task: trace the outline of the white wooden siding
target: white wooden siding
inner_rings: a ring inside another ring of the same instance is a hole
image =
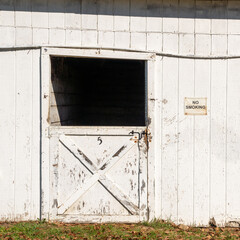
[[[207,225],[210,217],[214,217],[218,223],[222,225],[231,220],[240,220],[240,176],[240,127],[240,102],[239,98],[240,86],[239,75],[240,58],[217,60],[169,57],[157,57],[157,66],[155,72],[157,81],[156,98],[156,123],[158,130],[155,134],[157,144],[155,174],[155,217],[173,220],[177,223]],[[0,48],[16,46],[63,46],[117,48],[158,52],[167,54],[212,57],[240,55],[240,2],[232,0],[225,1],[189,0],[74,0],[24,0],[18,1],[0,0]],[[0,220],[23,220],[39,218],[39,186],[40,108],[39,96],[40,90],[40,50],[14,51],[0,52],[0,154]],[[208,116],[185,116],[183,110],[184,97],[195,97],[208,97]]]
[[[238,1],[227,0],[223,1],[183,0],[179,1],[175,0],[104,0],[100,1],[90,0],[49,1],[29,0],[23,0],[15,2],[10,0],[1,0],[0,5],[1,9],[0,18],[1,47],[12,46],[35,45],[81,46],[127,48],[131,42],[131,48],[139,50],[162,51],[161,46],[164,52],[175,54],[177,53],[175,42],[177,40],[180,45],[185,42],[189,47],[181,54],[202,54],[202,50],[209,47],[212,55],[234,55],[240,52],[236,49],[228,49],[227,54],[224,50],[228,44],[234,46],[240,39],[239,33],[240,19],[239,13],[240,5]],[[124,33],[124,44],[121,38]],[[104,44],[105,41],[112,44]],[[210,42],[206,39],[210,38]]]
[[[39,64],[40,50],[32,50],[34,51],[5,52],[0,54],[0,62],[1,66],[0,71],[1,91],[0,120],[0,151],[1,155],[0,160],[0,179],[1,191],[0,198],[2,203],[0,209],[0,218],[4,220],[22,220],[37,219],[39,215],[40,192],[39,187],[39,168],[40,164],[39,160],[40,132],[39,97],[40,84],[39,81]]]

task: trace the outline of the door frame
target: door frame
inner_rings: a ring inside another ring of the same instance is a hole
[[[118,50],[87,49],[73,48],[65,48],[43,47],[41,50],[41,95],[41,140],[40,172],[41,178],[41,188],[40,218],[43,219],[49,220],[50,204],[50,148],[49,150],[50,142],[50,126],[49,122],[50,104],[50,92],[51,70],[50,56],[75,57],[102,58],[117,59],[140,60],[144,60],[146,63],[146,72],[145,70],[146,77],[147,95],[146,99],[147,113],[147,129],[148,135],[145,136],[148,146],[147,178],[148,180],[147,186],[148,198],[147,202],[148,204],[148,220],[150,221],[155,218],[155,159],[156,144],[155,135],[156,107],[156,88],[157,86],[155,77],[156,75],[156,54],[147,52],[124,51]],[[104,128],[113,128],[104,126]],[[88,126],[83,128],[89,128]]]

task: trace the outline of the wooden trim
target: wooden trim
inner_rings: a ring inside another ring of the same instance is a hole
[[[50,188],[49,183],[50,180],[49,175],[49,146],[48,129],[49,127],[48,118],[50,102],[49,95],[50,70],[50,60],[49,56],[45,55],[41,55],[41,68],[42,66],[41,72],[42,82],[41,80],[42,85],[41,87],[42,89],[41,94],[42,94],[41,98],[42,116],[41,120],[42,128],[42,134],[41,132],[42,138],[41,137],[42,144],[42,148],[41,157],[42,165],[41,163],[42,169],[42,184],[41,195],[42,193],[41,200],[41,207],[42,209],[41,214],[42,214],[41,218],[44,219],[49,219],[49,192]]]
[[[77,57],[82,58],[80,57],[95,58],[102,58],[119,59],[140,60],[151,60],[155,59],[156,54],[152,53],[148,53],[130,52],[125,51],[109,50],[105,50],[97,49],[99,50],[93,49],[81,49],[61,48],[49,48],[45,47],[44,49],[43,47],[43,55],[47,55],[47,56],[51,55],[54,56]]]
[[[121,222],[132,222],[137,221],[152,220],[155,215],[155,159],[154,161],[155,153],[155,141],[154,137],[155,129],[155,119],[154,112],[156,108],[153,99],[155,99],[154,80],[155,82],[155,59],[156,55],[152,53],[129,52],[108,50],[82,49],[45,48],[43,48],[41,57],[42,67],[41,71],[42,83],[42,94],[41,98],[42,102],[42,180],[42,218],[48,220],[50,211],[50,194],[49,196],[50,186],[49,182],[50,180],[49,160],[50,154],[49,147],[49,139],[51,134],[83,134],[88,135],[92,134],[96,135],[103,134],[109,134],[108,130],[116,128],[118,127],[104,127],[104,129],[93,127],[50,127],[49,121],[50,93],[50,82],[51,70],[50,55],[64,56],[81,57],[106,58],[141,60],[145,60],[147,64],[148,95],[147,99],[148,103],[148,121],[147,132],[152,134],[148,138],[149,141],[148,146],[148,154],[141,159],[143,167],[148,169],[148,175],[141,178],[148,178],[148,190],[141,197],[143,203],[148,198],[149,213],[140,212],[141,216],[139,217],[128,216],[124,217],[118,216],[116,217],[110,216],[98,217],[94,216],[84,217],[83,221],[77,215],[76,217],[70,216],[63,216],[56,218],[66,222],[70,221],[87,222],[88,220],[92,222],[97,221],[112,222],[116,221]],[[120,127],[116,132],[114,129],[114,134],[129,134],[132,128],[133,127]],[[146,127],[137,127],[138,131],[146,130]],[[140,206],[140,208],[144,208],[144,206]]]
[[[145,130],[147,128],[145,127],[117,127],[119,126],[113,127],[91,127],[85,126],[87,127],[82,127],[68,126],[70,127],[62,126],[49,126],[49,135],[60,135],[64,134],[65,135],[80,135],[89,136],[93,135],[94,136],[105,135],[109,136],[110,135],[127,136],[131,136],[130,132],[134,129],[136,131],[141,132]]]
[[[53,219],[51,219],[51,220],[63,222],[68,223],[108,223],[106,222],[112,223],[116,222],[121,223],[135,223],[139,222],[139,216],[134,215],[126,216],[113,215],[111,216],[98,216],[84,215],[80,216],[76,214],[77,215],[74,214],[70,215],[58,215]]]
[[[155,198],[155,165],[156,153],[157,147],[156,149],[155,131],[156,119],[155,121],[156,115],[156,101],[155,91],[158,91],[155,86],[156,82],[155,75],[155,61],[148,61],[147,71],[148,73],[148,124],[147,131],[148,153],[148,185],[147,183],[148,189],[148,214],[149,214],[148,218],[149,222],[155,218],[155,203],[156,205]]]

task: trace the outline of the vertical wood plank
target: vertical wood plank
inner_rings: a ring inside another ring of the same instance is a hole
[[[182,33],[194,33],[195,14],[195,1],[193,0],[179,0],[179,8],[178,12],[179,16],[179,32]]]
[[[3,26],[14,26],[15,24],[15,20],[14,3],[16,1],[12,0],[4,0],[0,2],[0,25]]]
[[[146,33],[138,33],[134,32],[136,33],[131,33],[131,47],[132,49],[143,50],[143,51],[146,50]]]
[[[49,41],[49,30],[44,28],[33,28],[33,45],[41,46],[48,45]]]
[[[211,162],[210,155],[211,134],[210,136],[211,127],[210,123],[211,115],[211,92],[210,88],[211,80],[211,64],[210,60],[195,60],[195,97],[207,97],[208,111],[206,116],[195,116],[195,127],[194,164],[194,222],[199,225],[207,225],[209,221],[210,207],[210,166]],[[211,51],[211,35],[203,35],[198,34],[200,35],[196,35],[196,45],[195,50],[197,55],[202,55],[206,56],[210,55]]]
[[[227,60],[218,60],[212,61],[211,80],[211,138],[211,159],[210,180],[211,186],[210,213],[210,217],[214,217],[218,225],[224,226],[225,222],[226,204],[226,144],[227,128],[226,130],[227,116],[227,71]],[[212,35],[212,55],[226,55],[228,50],[227,45],[228,40],[226,35]]]
[[[212,34],[227,34],[228,29],[227,10],[227,3],[229,2],[225,1],[215,0],[216,1],[212,1],[212,5],[211,18],[212,16],[211,25],[211,30]]]
[[[147,31],[150,32],[162,32],[162,13],[163,15],[162,8],[162,0],[161,1],[157,0],[147,0]]]
[[[155,137],[151,137],[153,136],[151,135],[155,133],[156,119],[156,108],[157,104],[156,99],[155,88],[156,74],[155,70],[156,64],[156,60],[154,56],[153,61],[148,61],[147,66],[147,81],[148,85],[147,86],[148,92],[147,96],[148,108],[148,120],[147,118],[149,135],[148,138],[148,156],[147,154],[148,160],[148,197],[149,221],[154,220],[155,216],[156,200],[155,192],[156,193],[155,189],[156,185],[154,184],[156,180],[155,177],[155,171],[156,163],[155,165],[156,160],[155,156],[156,150],[156,145],[157,143]]]
[[[32,143],[31,156],[32,166],[31,173],[32,177],[31,188],[32,189],[31,196],[31,219],[34,220],[41,217],[39,216],[40,210],[40,174],[39,176],[40,170],[40,140],[41,142],[40,135],[40,69],[40,50],[33,50],[32,53],[33,54],[32,63],[33,68],[32,73]]]
[[[210,33],[211,31],[211,15],[212,1],[210,0],[197,0],[196,3],[196,10],[195,29],[195,33]]]
[[[226,206],[227,207],[226,212],[226,221],[234,220],[238,220],[240,215],[239,203],[240,199],[240,191],[238,190],[240,186],[240,182],[238,181],[240,168],[239,155],[239,142],[240,130],[239,126],[240,116],[240,104],[239,97],[240,83],[239,79],[240,75],[239,69],[240,61],[239,59],[228,60],[228,71],[227,94],[227,155],[227,167],[226,172],[227,176],[226,180],[227,182],[226,195],[227,199]]]
[[[65,42],[66,38],[65,40],[66,31],[63,29],[50,29],[49,32],[49,41],[50,45],[55,46],[64,46],[65,44]]]
[[[48,28],[48,0],[32,0],[32,27],[35,28]]]
[[[49,160],[49,142],[48,131],[49,125],[48,121],[49,117],[49,108],[50,96],[49,98],[50,91],[49,87],[50,77],[50,59],[47,53],[47,49],[42,48],[41,63],[41,115],[42,113],[41,119],[42,129],[41,127],[42,132],[41,135],[42,135],[41,139],[42,143],[41,156],[41,165],[42,169],[41,186],[42,186],[41,193],[42,194],[41,199],[41,204],[42,212],[41,210],[42,218],[45,219],[49,220],[49,209],[50,211],[49,204]]]
[[[226,60],[218,60],[212,61],[211,92],[211,155],[210,183],[211,196],[210,203],[210,217],[214,217],[217,223],[223,226],[225,222],[225,175],[226,145],[226,84],[227,68],[227,64]]]
[[[129,31],[130,15],[129,17],[130,11],[130,0],[114,0],[114,30],[117,31]]]
[[[13,27],[0,27],[0,43],[1,47],[3,47],[14,46],[15,42],[15,28]]]
[[[32,44],[33,39],[32,38],[32,28],[19,27],[17,28],[16,29],[16,33],[15,31],[16,37],[15,45],[16,44],[18,46],[31,46]]]
[[[66,45],[69,46],[81,46],[81,40],[82,34],[81,30],[66,30],[65,35],[66,33]]]
[[[65,1],[65,28],[70,29],[81,29],[81,0],[73,0],[69,1]]]
[[[145,32],[146,30],[146,24],[147,4],[146,0],[131,0],[130,17],[130,31],[133,32]]]
[[[195,38],[194,34],[179,34],[179,54],[186,55],[194,55],[195,45]]]
[[[227,46],[228,42],[228,36],[226,35],[212,35],[212,54],[216,56],[226,56],[228,52]]]
[[[16,170],[15,179],[15,220],[27,220],[30,218],[31,204],[31,175],[32,163],[31,154],[31,150],[32,144],[31,140],[32,128],[32,101],[28,100],[32,98],[32,51],[17,51],[16,54],[16,159],[15,172]]]
[[[104,49],[104,47],[108,48],[112,48],[114,44],[114,32],[110,31],[99,31],[98,34],[98,46],[103,47]]]
[[[178,96],[178,59],[163,57],[163,75],[162,112],[162,169],[161,173],[162,177],[162,191],[161,195],[162,199],[162,215],[163,219],[168,219],[175,222],[177,221],[177,153],[177,122],[178,102],[178,98],[175,96]]]
[[[164,15],[163,20],[163,32],[166,33],[174,33],[178,31],[178,0],[163,0],[163,11]]]
[[[150,51],[158,52],[162,52],[162,35],[161,33],[157,33],[153,32],[155,33],[147,33],[147,50]]]
[[[59,28],[64,29],[65,25],[65,0],[50,0],[52,1],[48,1],[48,7],[49,23],[49,27],[50,29]]]
[[[98,1],[98,8],[97,6],[98,14],[98,21],[97,19],[98,25],[98,45],[101,47],[107,47],[112,48],[114,44],[114,35],[113,31],[114,27],[114,5],[113,0],[105,0],[101,1]]]
[[[240,35],[228,35],[228,53],[231,57],[231,55],[234,56],[239,55],[240,53],[240,49],[235,47],[236,45],[237,47],[240,43]]]
[[[228,33],[229,35],[234,34],[240,34],[240,2],[238,1],[232,0],[228,0],[227,3],[227,17],[228,15],[227,24]]]
[[[103,1],[98,1],[98,30],[101,31],[113,31],[113,0],[101,0]]]
[[[156,58],[155,68],[154,87],[154,92],[155,96],[154,100],[149,100],[151,101],[155,101],[155,110],[153,114],[155,118],[154,135],[153,137],[155,142],[154,146],[155,150],[154,149],[155,169],[154,175],[155,181],[155,212],[154,214],[155,218],[160,219],[161,217],[161,189],[162,185],[161,180],[161,168],[162,164],[161,153],[161,116],[162,100],[161,102],[162,96],[162,57],[158,56]]]
[[[0,82],[1,86],[0,91],[0,117],[1,121],[0,126],[0,143],[1,141],[0,148],[1,155],[0,162],[0,199],[1,203],[0,208],[0,219],[12,221],[14,220],[14,192],[15,170],[15,70],[14,66],[15,58],[15,52],[0,52]]]
[[[179,114],[178,125],[178,131],[177,135],[178,141],[178,223],[185,224],[193,224],[193,177],[194,139],[194,116],[188,116],[184,114],[184,98],[194,96],[194,60],[190,59],[179,59],[179,91],[178,110]],[[187,46],[180,46],[180,52],[186,51]]]
[[[211,52],[211,36],[207,34],[196,34],[195,37],[195,54],[201,56],[209,56]]]
[[[91,29],[96,30],[97,28],[97,1],[95,0],[82,0],[82,29]]]
[[[60,176],[59,175],[59,137],[55,135],[56,136],[51,136],[50,143],[50,150],[51,148],[50,155],[50,165],[49,163],[50,169],[49,167],[50,171],[49,181],[51,182],[50,187],[50,206],[49,219],[54,221],[57,215],[58,207],[58,199],[59,201],[58,194],[58,180]]]
[[[153,204],[155,203],[150,200],[150,202],[148,196],[149,192],[149,188],[153,189],[152,188],[153,185],[149,186],[147,185],[152,183],[149,181],[148,174],[148,163],[147,158],[148,160],[147,148],[146,143],[143,138],[138,142],[140,151],[139,154],[140,167],[139,172],[140,172],[139,179],[139,189],[141,189],[138,194],[140,199],[139,204],[140,208],[139,215],[139,221],[147,221],[149,216],[150,219],[152,219],[152,213],[151,211],[154,206],[149,204]]]
[[[178,53],[178,38],[179,38],[178,34],[172,34],[164,33],[163,36],[163,52],[166,53],[170,54],[174,54]]]
[[[89,30],[86,30],[82,31],[82,46],[87,47],[96,47],[97,45],[98,39],[98,35],[97,31]]]
[[[31,5],[31,1],[29,0],[17,0],[19,1],[15,1],[15,25],[18,26],[30,27],[32,26],[31,19],[32,19],[31,14],[31,10],[32,6]]]
[[[194,220],[196,224],[201,225],[207,225],[209,220],[209,189],[210,185],[209,178],[210,151],[210,150],[210,111],[207,116],[195,116],[195,141],[194,152],[195,156],[194,163]],[[211,107],[210,102],[210,60],[195,60],[195,97],[207,97],[208,101],[208,109],[212,108]]]
[[[128,32],[114,32],[114,47],[117,48],[130,48],[130,33]]]

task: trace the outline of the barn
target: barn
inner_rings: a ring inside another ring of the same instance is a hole
[[[66,222],[136,222],[157,219],[171,220],[175,223],[206,227],[213,218],[219,226],[240,226],[240,38],[240,1],[236,0],[9,0],[0,0],[0,221],[20,221],[41,219]]]

